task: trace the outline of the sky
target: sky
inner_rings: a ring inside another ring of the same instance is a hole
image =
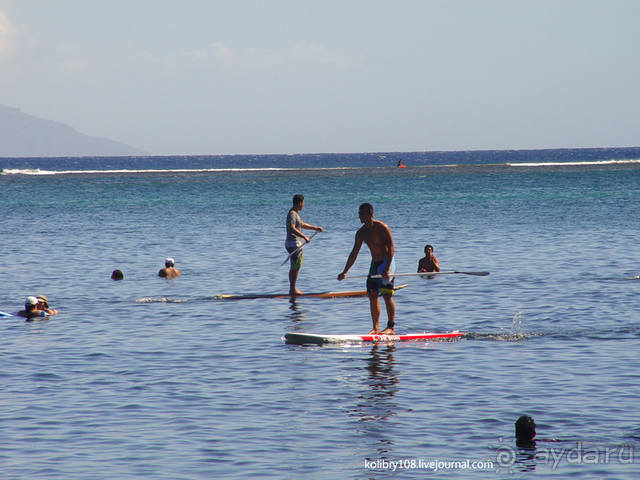
[[[640,145],[640,2],[633,0],[422,0],[264,0],[0,0],[0,103],[35,116],[68,124],[82,133],[124,142],[155,155],[178,155],[361,152],[608,147]]]

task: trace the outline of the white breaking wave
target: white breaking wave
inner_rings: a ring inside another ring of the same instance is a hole
[[[60,175],[83,174],[121,174],[152,173],[212,173],[235,172],[281,171],[310,170],[345,170],[361,168],[362,167],[347,167],[309,168],[305,167],[301,168],[289,168],[267,167],[265,168],[216,168],[194,169],[124,169],[102,170],[61,170],[21,169],[4,169],[0,170],[0,174],[7,175]]]
[[[624,164],[631,164],[640,163],[640,159],[626,159],[624,160],[608,160],[590,161],[568,162],[554,162],[532,163],[508,163],[505,165],[512,167],[538,167],[561,166],[576,166],[599,165]]]

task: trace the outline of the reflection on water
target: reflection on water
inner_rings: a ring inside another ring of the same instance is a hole
[[[536,454],[535,441],[530,446],[524,447],[519,447],[515,456],[514,469],[521,472],[527,472],[536,470]]]
[[[289,300],[289,310],[288,317],[294,324],[302,322],[306,320],[306,316],[304,311],[297,302],[295,297],[291,297]]]
[[[393,445],[393,441],[389,432],[389,420],[396,415],[397,407],[393,397],[398,390],[399,379],[394,371],[394,353],[396,348],[394,344],[382,345],[375,344],[371,348],[370,354],[364,359],[366,363],[364,367],[366,375],[362,377],[362,388],[357,398],[357,406],[347,412],[349,416],[355,418],[358,422],[357,428],[371,448],[367,449],[373,451],[382,456],[390,455]]]
[[[371,389],[362,396],[383,412],[375,416],[375,419],[386,419],[395,414],[395,403],[392,402],[392,398],[397,390],[398,379],[394,372],[394,359],[393,354],[396,348],[394,344],[383,346],[376,344],[372,346],[370,356],[367,360],[367,364],[365,368],[369,373],[368,385]]]
[[[495,465],[499,473],[505,473],[514,474],[518,472],[531,472],[536,470],[536,450],[535,441],[524,446],[516,444],[515,448],[512,444],[503,444],[493,448],[495,457],[490,460],[495,460]],[[504,440],[501,438],[501,442]]]

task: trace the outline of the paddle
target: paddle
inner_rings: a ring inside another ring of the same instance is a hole
[[[284,261],[282,262],[281,266],[288,262],[291,257],[292,256],[302,249],[306,244],[310,242],[313,237],[319,233],[321,232],[319,231],[315,231],[309,238],[309,242],[307,242],[302,245],[292,252],[288,254]]]
[[[439,272],[428,272],[406,273],[400,273],[390,274],[389,277],[414,276],[427,276],[449,274],[461,274],[479,276],[486,276],[491,273],[487,271],[472,272],[464,271],[441,271]],[[383,278],[383,276],[379,274],[375,275],[364,275],[352,276],[349,278]]]

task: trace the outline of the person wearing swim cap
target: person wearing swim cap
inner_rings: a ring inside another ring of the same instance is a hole
[[[41,318],[46,316],[46,312],[37,308],[38,300],[35,296],[28,296],[25,301],[25,309],[18,312],[17,313],[18,316],[24,317],[28,320],[36,318]]]
[[[165,261],[165,267],[158,272],[158,276],[164,278],[171,279],[180,276],[180,271],[174,267],[175,262],[173,258],[167,258]]]
[[[48,315],[54,315],[58,314],[58,310],[49,308],[48,299],[45,295],[40,294],[36,297],[37,301],[38,301],[37,306],[38,309],[43,311]]]

